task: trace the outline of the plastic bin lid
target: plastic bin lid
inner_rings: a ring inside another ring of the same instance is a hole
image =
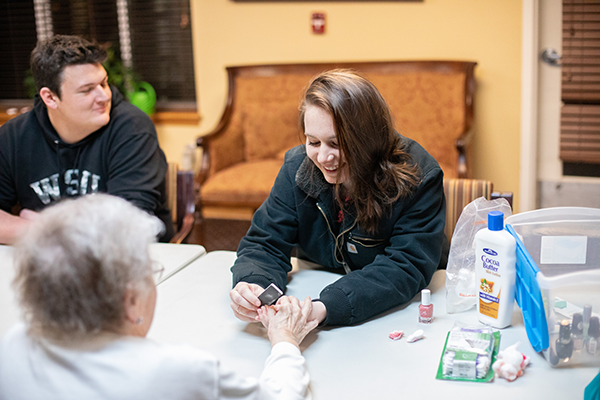
[[[535,351],[539,352],[549,347],[549,338],[547,321],[540,289],[536,276],[539,270],[535,262],[531,257],[511,225],[507,223],[505,229],[513,235],[517,243],[517,255],[516,270],[517,274],[515,295],[517,302],[523,313],[523,318],[528,338]]]
[[[507,217],[504,224],[518,225],[543,222],[544,223],[551,223],[556,221],[573,220],[587,220],[591,219],[595,220],[600,218],[600,209],[585,207],[550,207],[518,213]]]

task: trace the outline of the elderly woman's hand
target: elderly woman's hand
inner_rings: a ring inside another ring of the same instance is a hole
[[[275,307],[263,306],[258,311],[259,318],[268,331],[268,335],[272,345],[284,341],[286,341],[298,346],[309,332],[315,328],[319,322],[314,319],[309,321],[312,311],[312,303],[309,296],[302,302],[292,296],[285,296],[280,298]]]

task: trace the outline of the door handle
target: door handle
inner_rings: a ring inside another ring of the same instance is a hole
[[[551,66],[561,66],[561,58],[562,58],[555,49],[551,48],[547,48],[542,52],[541,56],[541,60],[545,63]]]

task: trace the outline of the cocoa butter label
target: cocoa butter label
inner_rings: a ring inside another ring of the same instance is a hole
[[[495,276],[500,277],[499,270],[500,262],[492,257],[497,256],[497,254],[493,249],[484,248],[483,251],[484,253],[481,257],[481,261],[484,271],[490,274]]]
[[[479,297],[479,310],[481,314],[494,319],[497,319],[498,317],[500,298],[500,292],[497,297],[492,294],[493,292],[494,282],[488,280],[484,278],[480,280]]]

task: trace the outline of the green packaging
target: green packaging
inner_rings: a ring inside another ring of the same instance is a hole
[[[488,382],[494,379],[494,372],[491,366],[496,360],[498,354],[501,336],[499,331],[493,332],[491,328],[487,327],[470,327],[457,325],[447,335],[439,365],[436,379],[478,382]]]

